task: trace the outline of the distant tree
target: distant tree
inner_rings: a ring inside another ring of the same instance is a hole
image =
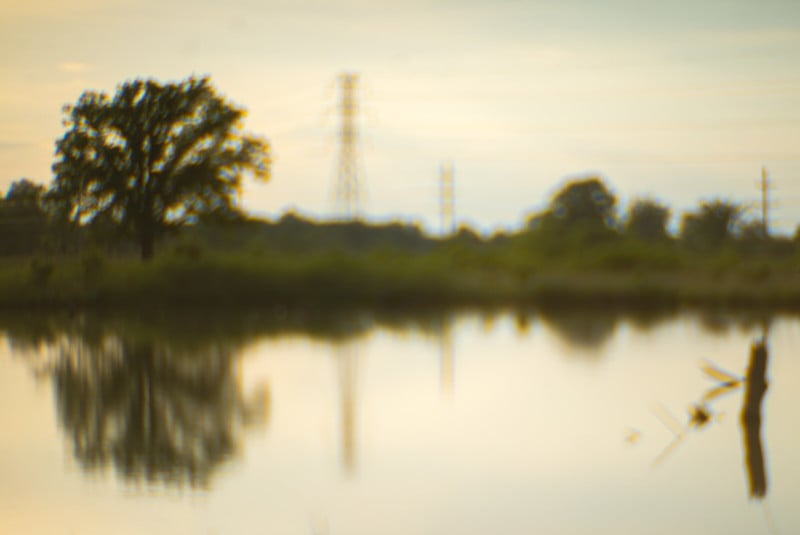
[[[10,205],[41,208],[41,204],[43,196],[46,190],[45,186],[33,182],[26,178],[12,182],[6,194],[5,199],[6,203]]]
[[[670,215],[670,209],[666,206],[652,199],[641,199],[632,203],[629,209],[625,224],[625,233],[642,240],[653,241],[664,240],[667,236],[667,225]]]
[[[764,234],[764,230],[762,222],[757,220],[751,220],[742,223],[737,230],[737,237],[741,242],[749,243],[762,242],[770,237]]]
[[[0,255],[29,255],[35,253],[42,244],[47,226],[47,216],[42,205],[42,200],[45,189],[42,185],[35,183],[25,178],[12,182],[5,196],[0,203]]]
[[[449,238],[450,241],[464,245],[474,246],[481,245],[483,241],[479,234],[467,224],[459,225],[456,233]]]
[[[535,232],[543,228],[547,220],[549,215],[550,215],[548,211],[542,212],[535,212],[528,215],[525,222],[525,226],[526,230]]]
[[[735,234],[744,214],[744,207],[734,202],[718,199],[702,202],[697,212],[685,214],[682,219],[680,237],[690,247],[700,249],[716,249]]]
[[[605,228],[613,226],[616,220],[615,213],[616,198],[607,188],[600,178],[591,177],[576,181],[571,181],[554,196],[549,207],[549,216],[567,227],[578,226]]]
[[[64,107],[66,132],[56,143],[56,160],[53,166],[55,178],[48,197],[67,208],[73,221],[88,222],[100,214],[106,214],[138,243],[142,259],[147,260],[153,256],[156,241],[169,230],[208,212],[229,210],[244,171],[252,171],[258,177],[267,179],[269,172],[269,155],[267,142],[239,131],[244,111],[217,95],[207,78],[191,77],[180,82],[162,84],[153,80],[134,80],[123,83],[112,98],[103,93],[88,91],[82,94],[77,103]]]
[[[780,255],[790,255],[794,253],[796,249],[790,237],[778,235],[765,235],[762,221],[758,218],[749,220],[740,224],[737,230],[736,237],[737,245],[740,251],[747,255],[757,255],[761,254]]]

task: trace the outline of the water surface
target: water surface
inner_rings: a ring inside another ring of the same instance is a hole
[[[134,314],[32,315],[0,318],[4,341],[0,347],[0,533],[279,533],[283,534],[684,533],[792,533],[800,531],[800,433],[797,429],[800,318],[700,312],[648,315],[602,311],[519,311],[404,314],[272,310],[239,312],[155,312]],[[752,346],[766,334],[766,359],[754,370]],[[766,379],[769,388],[759,390],[758,377]]]

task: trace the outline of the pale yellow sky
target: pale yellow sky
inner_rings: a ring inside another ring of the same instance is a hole
[[[373,218],[401,217],[438,228],[438,169],[444,159],[455,162],[458,218],[487,229],[518,224],[526,211],[543,205],[563,178],[589,172],[603,173],[622,200],[645,194],[656,195],[679,211],[694,206],[699,199],[719,194],[745,203],[759,200],[755,183],[766,164],[776,185],[776,224],[791,230],[800,222],[800,74],[800,3],[789,1],[636,2],[632,1],[523,1],[289,2],[238,0],[229,2],[81,1],[13,0],[0,7],[0,188],[23,176],[45,183],[51,179],[53,143],[62,132],[60,109],[87,89],[111,91],[125,79],[151,76],[170,81],[195,74],[210,74],[217,89],[250,111],[245,128],[270,138],[276,159],[273,179],[268,185],[247,184],[244,204],[256,213],[274,216],[292,205],[307,214],[330,214],[336,154],[335,77],[348,69],[362,74],[362,166],[367,197],[363,210]]]

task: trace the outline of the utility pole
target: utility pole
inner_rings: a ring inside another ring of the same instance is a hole
[[[441,234],[442,237],[455,233],[455,200],[454,177],[454,170],[452,162],[447,162],[441,165],[440,176],[440,202]]]
[[[338,76],[340,91],[338,110],[340,116],[339,141],[339,150],[335,191],[335,202],[337,215],[345,220],[352,220],[358,217],[360,210],[360,192],[358,166],[358,154],[357,150],[358,134],[357,122],[358,104],[356,95],[358,80],[358,75],[354,73],[343,73]]]
[[[768,212],[769,208],[769,201],[768,196],[770,187],[767,169],[764,165],[762,168],[762,175],[760,184],[760,188],[762,196],[762,232],[765,239],[769,237],[769,216]]]

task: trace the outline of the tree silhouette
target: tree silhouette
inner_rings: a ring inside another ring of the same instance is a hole
[[[60,204],[68,206],[70,217],[79,222],[86,222],[100,214],[107,214],[138,243],[143,261],[152,258],[156,240],[171,228],[191,220],[202,213],[232,210],[232,196],[240,185],[241,173],[251,170],[258,177],[267,178],[269,173],[268,144],[264,141],[238,130],[245,112],[216,94],[208,79],[191,77],[180,82],[162,84],[153,80],[134,80],[123,83],[111,99],[104,93],[86,91],[75,105],[64,106],[66,133],[56,143],[56,160],[53,166],[55,177],[49,196]]]
[[[736,203],[719,199],[701,202],[698,212],[683,215],[681,230],[681,237],[688,246],[697,249],[717,249],[734,234],[744,214],[744,208]]]
[[[12,182],[5,196],[5,202],[11,205],[18,206],[34,207],[41,208],[41,204],[42,198],[46,190],[46,188],[40,184],[35,183],[25,177],[19,180]]]
[[[532,247],[549,256],[555,256],[578,249],[614,239],[617,234],[615,230],[616,220],[615,210],[616,198],[599,178],[592,177],[569,182],[553,197],[546,211],[529,216],[527,224]]]
[[[625,225],[625,233],[642,240],[651,241],[657,241],[667,239],[667,224],[670,214],[670,209],[666,206],[654,200],[648,199],[641,199],[632,203],[628,210],[628,214]]]
[[[578,225],[600,228],[611,227],[615,221],[615,210],[616,198],[607,188],[600,178],[592,177],[584,179],[570,182],[556,194],[551,202],[549,210],[551,215],[567,227]]]
[[[47,229],[48,221],[47,215],[43,207],[44,186],[35,183],[25,178],[12,182],[5,196],[0,202],[0,254],[7,255],[13,255],[32,254],[41,246]]]

